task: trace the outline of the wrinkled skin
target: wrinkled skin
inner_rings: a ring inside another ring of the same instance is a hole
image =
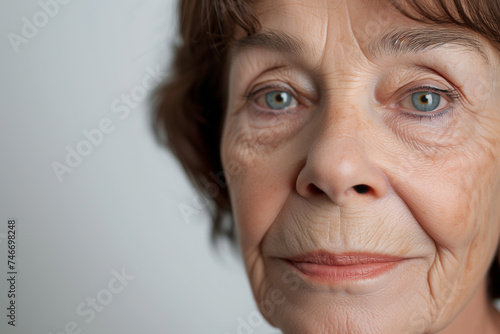
[[[230,61],[228,100],[221,147],[223,167],[238,165],[238,171],[227,175],[239,242],[250,283],[259,309],[271,324],[289,333],[500,333],[498,314],[487,300],[485,278],[500,237],[500,141],[499,60],[498,51],[479,35],[474,35],[481,43],[489,63],[475,52],[452,46],[437,47],[420,52],[396,55],[370,52],[369,44],[382,34],[396,28],[410,29],[424,25],[403,16],[386,1],[347,0],[309,1],[274,0],[262,2],[257,8],[262,30],[281,30],[303,41],[307,45],[301,58],[260,47],[245,49]],[[289,267],[281,258],[320,249],[336,253],[368,252],[400,256],[407,259],[392,270],[374,279],[321,284],[311,282]],[[423,85],[457,90],[462,98],[452,101],[442,94],[443,109],[450,110],[440,117],[419,119],[410,115],[423,113],[412,108],[406,91]],[[296,105],[286,114],[262,114],[258,110],[276,111],[269,108],[262,94],[246,99],[241,96],[273,83],[294,94]],[[365,185],[368,192],[356,192],[356,185]]]

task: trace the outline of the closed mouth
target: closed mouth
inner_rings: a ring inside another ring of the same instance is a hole
[[[394,256],[369,253],[336,254],[323,251],[317,251],[282,259],[290,265],[304,274],[314,279],[322,281],[334,281],[357,280],[375,277],[381,275],[394,267],[404,260],[405,258]]]

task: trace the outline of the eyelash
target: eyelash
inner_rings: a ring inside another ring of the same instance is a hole
[[[407,116],[421,120],[431,121],[440,118],[450,111],[456,102],[461,99],[460,93],[455,89],[446,90],[426,85],[413,88],[405,92],[404,98],[407,98],[409,93],[422,92],[432,92],[440,95],[444,94],[448,99],[451,106],[450,106],[438,113],[433,114],[429,113],[425,114],[420,114],[412,112],[402,112]],[[287,89],[279,85],[270,85],[256,90],[246,95],[242,95],[241,97],[248,102],[261,92],[267,90],[270,92],[277,90],[283,91],[288,93],[291,95],[299,102],[297,98]],[[258,112],[265,115],[273,116],[277,116],[290,113],[289,109],[285,109],[279,112],[273,111],[268,111],[259,109]]]
[[[404,98],[407,98],[411,93],[420,92],[429,92],[436,93],[440,95],[444,94],[448,98],[450,105],[446,108],[438,113],[433,114],[429,113],[420,114],[413,112],[402,112],[409,117],[415,118],[420,120],[420,121],[424,120],[429,121],[435,120],[445,115],[452,109],[454,104],[461,99],[460,93],[455,89],[451,89],[447,90],[441,89],[434,87],[425,85],[413,88],[405,92]]]

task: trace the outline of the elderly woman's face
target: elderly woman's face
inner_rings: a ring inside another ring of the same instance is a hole
[[[227,174],[238,235],[247,271],[257,304],[270,323],[289,333],[420,333],[437,331],[473,312],[487,312],[484,285],[486,272],[494,256],[500,234],[500,104],[498,98],[498,58],[495,50],[482,38],[454,27],[421,24],[406,18],[385,1],[348,0],[306,1],[264,1],[257,9],[263,33],[239,43],[230,60],[228,101],[221,148],[223,164]]]

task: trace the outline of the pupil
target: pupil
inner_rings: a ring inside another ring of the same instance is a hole
[[[427,93],[426,95],[422,95],[421,98],[421,102],[424,104],[428,104],[429,100],[427,97]]]
[[[280,94],[276,96],[276,101],[279,102],[283,102],[283,99],[282,94]]]

